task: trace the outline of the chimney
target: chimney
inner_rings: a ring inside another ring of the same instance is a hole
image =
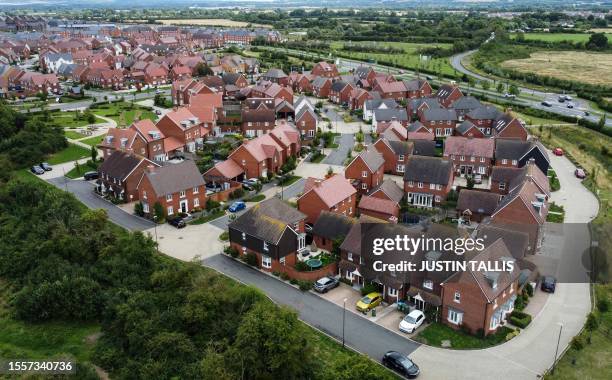
[[[320,187],[320,186],[322,182],[322,180],[320,179],[315,179],[314,184],[315,187]]]
[[[146,172],[149,173],[154,173],[156,168],[155,165],[151,165],[151,164],[146,167]]]

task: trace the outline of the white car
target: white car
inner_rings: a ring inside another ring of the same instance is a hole
[[[413,333],[417,328],[421,326],[425,319],[423,312],[419,310],[414,310],[406,315],[402,320],[399,325],[400,331],[407,333]]]

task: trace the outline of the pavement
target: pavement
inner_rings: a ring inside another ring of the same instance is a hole
[[[337,339],[342,340],[343,314],[345,318],[345,339],[346,345],[363,353],[378,361],[390,349],[410,355],[420,344],[409,340],[352,312],[343,313],[343,308],[311,292],[302,292],[298,289],[276,278],[249,267],[225,255],[218,254],[203,260],[203,264],[243,283],[254,286],[262,291],[276,303],[282,305],[286,305],[296,310],[301,320],[314,327]],[[347,302],[347,311],[350,306]]]
[[[331,149],[328,154],[326,158],[322,161],[323,164],[332,165],[337,165],[342,166],[347,158],[348,153],[353,147],[355,143],[355,139],[353,134],[343,134],[335,138],[335,142],[338,144],[338,148]]]
[[[175,258],[185,261],[191,261],[195,259],[201,260],[206,259],[223,251],[224,243],[217,238],[227,228],[221,228],[209,223],[198,225],[188,225],[184,228],[178,229],[167,223],[143,231],[157,241],[159,250]]]

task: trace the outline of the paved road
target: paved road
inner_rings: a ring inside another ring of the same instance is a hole
[[[342,321],[343,309],[335,304],[309,292],[303,292],[285,283],[235,261],[227,256],[219,254],[204,260],[203,264],[242,282],[259,288],[278,304],[289,306],[297,311],[301,320],[340,340],[342,336]],[[383,354],[389,350],[399,351],[407,355],[419,347],[418,343],[409,340],[351,312],[345,312],[345,339],[348,346],[368,355],[375,360],[380,360]]]
[[[352,149],[355,142],[354,135],[350,134],[342,134],[334,139],[337,144],[338,144],[338,148],[332,150],[330,154],[322,161],[323,164],[332,165],[343,165],[343,164],[347,157],[348,151]]]
[[[65,177],[54,177],[46,180],[50,183],[63,190],[67,190],[88,207],[94,209],[102,208],[107,211],[109,219],[116,224],[131,231],[142,231],[150,228],[154,226],[153,222],[147,220],[127,213],[111,203],[100,198],[93,193],[93,184],[83,180],[71,180]]]
[[[287,200],[298,196],[303,190],[306,179],[302,178],[292,184],[282,189],[282,199]],[[276,195],[281,196],[281,188],[277,186],[276,191]]]
[[[575,99],[571,102],[576,106],[573,109],[567,108],[567,103],[561,103],[557,101],[561,94],[553,92],[545,92],[524,87],[518,87],[522,93],[527,93],[532,94],[548,101],[552,104],[552,107],[543,106],[540,101],[521,98],[530,107],[567,116],[580,116],[593,122],[599,122],[600,117],[597,112],[593,110],[588,102],[583,99]],[[493,79],[487,77],[471,71],[463,65],[463,60],[477,51],[475,49],[452,56],[449,62],[453,68],[462,73],[473,77],[483,81],[493,82]],[[592,116],[585,116],[583,111],[589,111]],[[612,125],[612,120],[607,120],[606,125]]]

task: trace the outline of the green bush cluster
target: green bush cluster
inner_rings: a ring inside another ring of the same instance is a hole
[[[529,325],[532,320],[532,316],[524,312],[515,310],[511,313],[510,318],[510,322],[514,325],[521,328],[525,328]]]

